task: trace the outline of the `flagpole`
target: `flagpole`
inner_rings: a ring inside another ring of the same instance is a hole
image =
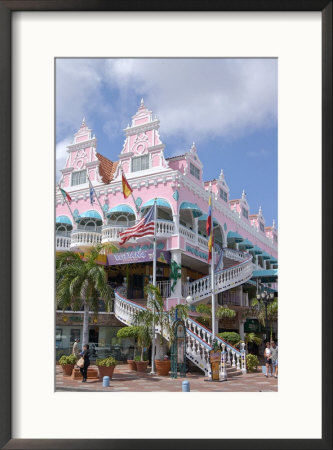
[[[156,275],[157,269],[156,271],[157,261],[157,252],[156,231],[156,230],[157,208],[156,197],[154,200],[154,233],[153,254],[153,284],[156,289],[157,284],[156,281]],[[153,305],[153,327],[152,348],[152,353],[151,374],[155,374],[155,347],[156,349],[155,340],[155,311],[154,302]]]
[[[106,218],[106,216],[101,204],[98,197],[97,196],[96,192],[91,182],[89,176],[87,171],[87,176],[91,190],[92,188],[95,195],[97,201],[101,209],[103,217],[104,217],[105,220]]]
[[[212,187],[210,183],[210,187],[211,209],[211,227],[212,239],[211,260],[211,294],[212,316],[212,340],[215,339],[216,335],[215,312],[215,302],[214,281],[214,241],[213,237],[214,231],[213,223],[214,225],[213,216],[213,204]]]
[[[73,219],[73,228],[76,227],[76,221],[72,211],[67,200],[67,198],[66,198],[62,195],[60,186],[58,183],[58,189],[59,189],[61,194],[67,205]]]

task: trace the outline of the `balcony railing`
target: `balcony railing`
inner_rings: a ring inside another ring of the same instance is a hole
[[[57,231],[56,238],[56,251],[70,251],[71,241],[70,232],[68,236],[60,234]],[[60,232],[63,233],[68,233],[66,232]]]
[[[87,229],[77,229],[72,231],[71,238],[71,248],[78,247],[89,247],[100,244],[102,236],[100,231],[94,231]]]

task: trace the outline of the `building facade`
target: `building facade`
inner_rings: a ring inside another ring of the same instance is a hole
[[[213,195],[215,278],[215,290],[218,305],[226,304],[236,310],[236,317],[227,324],[217,324],[219,330],[238,331],[243,337],[246,324],[243,312],[248,308],[250,292],[259,279],[267,288],[277,291],[278,243],[278,233],[274,223],[267,226],[261,209],[255,214],[251,214],[244,190],[239,199],[232,199],[224,173],[220,170],[216,179],[205,182],[202,163],[195,143],[182,155],[165,159],[164,152],[165,147],[159,135],[160,122],[142,102],[138,110],[125,130],[125,141],[117,161],[112,162],[97,151],[97,140],[84,120],[67,149],[68,155],[65,166],[61,171],[59,186],[70,195],[71,201],[68,205],[58,188],[56,194],[56,251],[83,251],[96,244],[112,244],[118,247],[118,251],[107,254],[101,260],[110,283],[115,287],[122,287],[122,298],[144,306],[144,287],[149,281],[152,274],[152,238],[148,236],[119,245],[119,233],[136,223],[149,209],[157,198],[157,281],[167,309],[192,297],[193,304],[210,303],[211,291],[209,284],[208,243],[206,227],[210,189]],[[70,345],[74,335],[63,321],[66,316],[73,313],[58,311],[57,316],[58,337],[66,335],[66,344]],[[119,345],[111,332],[107,336],[99,331],[90,335],[98,345]],[[121,180],[123,172],[133,191],[133,195],[124,200]],[[110,327],[124,326],[127,320],[119,320],[120,315],[115,310],[115,321]],[[90,191],[90,183],[94,188],[93,200]],[[65,339],[58,339],[59,348]]]

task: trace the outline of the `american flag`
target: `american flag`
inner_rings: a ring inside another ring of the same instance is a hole
[[[134,226],[128,229],[123,232],[119,233],[121,240],[118,244],[123,245],[129,238],[137,238],[150,235],[154,235],[154,229],[155,225],[154,218],[154,207],[151,207],[148,213]]]

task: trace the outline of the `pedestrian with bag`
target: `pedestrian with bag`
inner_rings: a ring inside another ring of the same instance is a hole
[[[83,377],[82,382],[86,382],[87,380],[87,374],[88,368],[90,364],[90,360],[89,345],[87,344],[86,343],[83,347],[83,351],[80,353],[81,357],[77,364],[80,368],[80,371]]]

